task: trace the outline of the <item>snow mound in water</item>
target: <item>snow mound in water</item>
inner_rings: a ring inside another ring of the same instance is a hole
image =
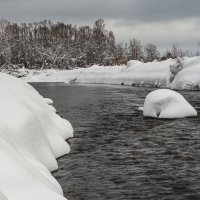
[[[71,125],[68,121],[63,119],[55,113],[53,106],[48,105],[49,101],[45,99],[32,87],[26,83],[18,79],[0,72],[0,92],[1,96],[0,101],[0,158],[1,162],[0,169],[0,199],[19,200],[42,200],[46,199],[51,200],[64,200],[62,189],[57,181],[53,177],[50,172],[58,168],[56,158],[57,158],[70,152],[70,148],[65,139],[73,136],[73,129]]]
[[[193,116],[196,116],[197,114],[196,110],[188,103],[182,95],[174,91],[167,89],[160,89],[152,92],[148,94],[145,100],[144,105],[143,115],[147,117],[166,118],[181,118]]]

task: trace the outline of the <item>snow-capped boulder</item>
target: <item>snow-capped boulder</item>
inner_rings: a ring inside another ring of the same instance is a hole
[[[0,101],[0,158],[1,162],[0,169],[0,199],[19,200],[42,200],[46,199],[51,200],[66,200],[63,196],[62,190],[58,182],[53,177],[50,172],[58,168],[56,158],[57,158],[70,152],[69,144],[64,140],[73,136],[73,129],[70,123],[56,114],[52,106],[48,105],[42,96],[32,87],[23,81],[6,74],[0,73],[0,92],[1,96]]]
[[[175,77],[170,87],[172,89],[179,89],[196,90],[200,90],[200,57],[198,56],[199,57],[186,58],[184,59],[183,64],[183,68]]]
[[[181,59],[177,59],[175,63],[174,61],[170,66],[170,71],[175,77],[183,68],[183,61]]]
[[[182,118],[186,117],[197,116],[197,112],[186,100],[182,95],[174,91],[167,89],[158,89],[148,94],[145,100],[144,105],[143,115],[146,117],[165,118]]]

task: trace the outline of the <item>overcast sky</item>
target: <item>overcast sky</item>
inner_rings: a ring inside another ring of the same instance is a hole
[[[141,40],[144,44],[150,42],[157,44],[161,51],[169,47],[172,43],[177,42],[183,47],[188,49],[194,51],[198,48],[197,43],[200,42],[200,0],[122,0],[0,0],[0,18],[5,18],[13,22],[31,22],[46,19],[50,19],[55,22],[59,21],[67,23],[71,23],[79,25],[92,25],[95,20],[102,17],[104,19],[108,29],[114,32],[118,42],[125,42],[134,37]]]

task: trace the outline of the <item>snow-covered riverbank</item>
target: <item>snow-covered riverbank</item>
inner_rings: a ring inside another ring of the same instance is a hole
[[[42,200],[46,199],[51,200],[64,200],[62,189],[57,181],[53,177],[50,172],[58,168],[56,158],[57,158],[70,152],[70,148],[65,140],[73,136],[73,129],[70,123],[57,115],[52,107],[47,103],[51,103],[48,99],[44,99],[38,92],[25,82],[8,75],[0,73],[0,91],[1,95],[0,102],[0,123],[0,157],[1,161],[0,170],[0,199],[19,200]]]
[[[130,61],[127,66],[99,66],[95,65],[91,67],[87,68],[81,68],[72,70],[62,71],[48,70],[33,72],[35,71],[30,71],[26,77],[23,77],[24,80],[28,82],[51,82],[82,83],[106,84],[116,84],[133,85],[131,84],[139,85],[162,86],[164,87],[169,85],[169,81],[170,73],[169,66],[172,62],[172,60],[168,60],[161,63],[157,62],[149,63],[144,64],[144,63],[137,61]]]
[[[199,90],[200,86],[200,57],[194,57],[190,58],[186,57],[181,59],[180,63],[176,60],[170,59],[160,62],[156,61],[147,63],[136,61],[129,61],[126,66],[97,66],[95,65],[91,67],[87,68],[82,68],[71,70],[66,70],[62,71],[56,70],[42,70],[34,71],[36,70],[19,71],[22,77],[22,79],[28,82],[49,82],[84,83],[88,83],[111,84],[141,86],[146,86],[166,88],[177,89],[192,89]]]

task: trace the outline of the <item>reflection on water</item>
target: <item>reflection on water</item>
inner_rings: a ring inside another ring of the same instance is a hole
[[[53,173],[62,186],[66,197],[70,200],[130,200],[134,199],[161,200],[167,200],[200,199],[200,118],[193,118],[170,120],[159,120],[143,118],[141,112],[136,109],[143,104],[145,96],[154,89],[148,88],[139,88],[118,86],[84,85],[44,85],[34,84],[34,86],[43,96],[53,98],[55,106],[60,114],[71,122],[75,130],[75,137],[70,139],[71,153],[59,159],[59,170]],[[181,92],[192,105],[199,111],[199,107],[200,92]]]

